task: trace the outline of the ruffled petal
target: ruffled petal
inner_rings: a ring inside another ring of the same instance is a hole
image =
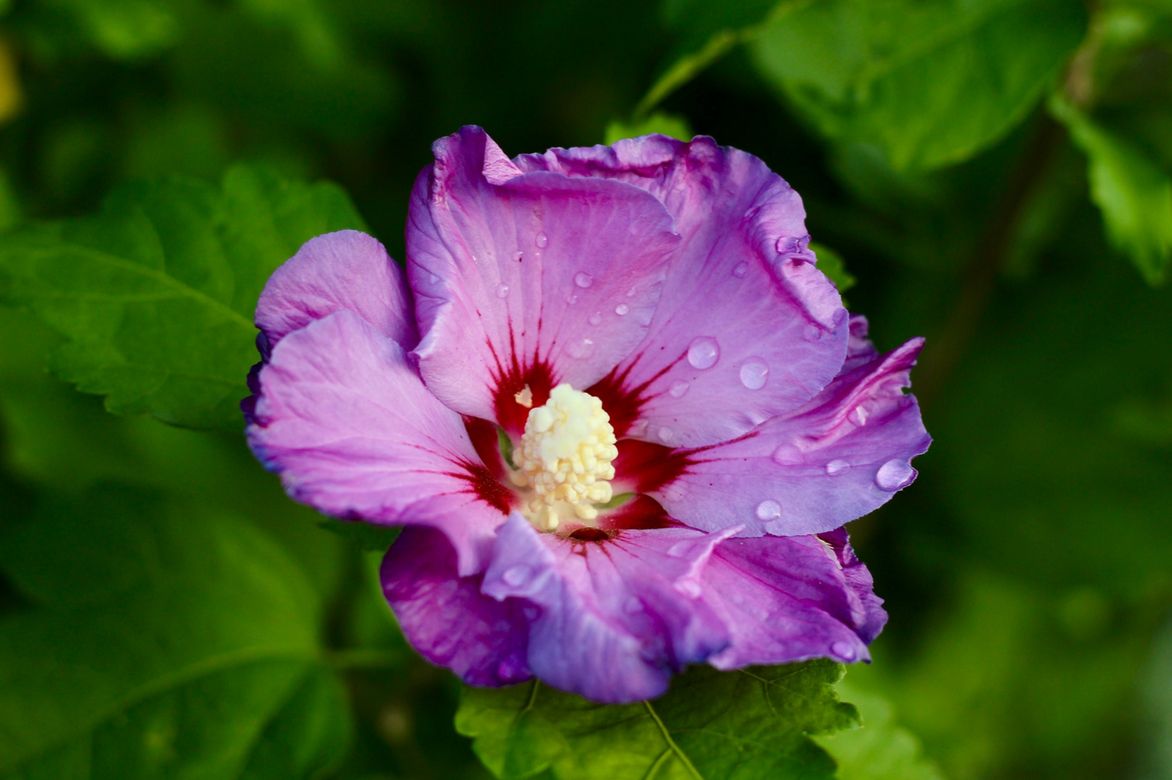
[[[384,524],[425,524],[445,532],[458,552],[461,573],[471,573],[512,502],[512,494],[491,476],[478,458],[460,417],[431,396],[409,364],[401,347],[351,311],[343,309],[283,337],[259,373],[260,394],[246,435],[255,453],[268,468],[279,473],[289,495],[329,515]]]
[[[847,315],[832,283],[815,266],[804,224],[804,209],[797,193],[758,158],[701,136],[687,144],[660,135],[620,141],[611,147],[553,149],[543,155],[523,155],[515,161],[521,171],[553,171],[571,176],[622,181],[651,193],[666,206],[683,238],[646,339],[592,392],[602,398],[620,434],[673,446],[703,446],[736,437],[769,418],[801,406],[822,389],[841,368],[848,338]]]
[[[617,489],[628,483],[658,500],[671,516],[692,527],[710,531],[742,525],[742,536],[769,534],[787,536],[828,532],[877,508],[916,478],[911,459],[927,450],[931,440],[924,427],[915,397],[903,392],[923,341],[917,338],[886,355],[852,361],[855,367],[836,378],[821,394],[795,413],[774,418],[735,440],[706,448],[668,452],[655,459],[644,455],[641,461],[656,466],[632,473],[630,466],[616,478]],[[857,341],[860,351],[869,345]]]
[[[297,253],[273,273],[260,296],[255,315],[255,322],[267,341],[261,350],[270,349],[287,334],[338,311],[351,311],[373,326],[375,330],[407,348],[414,346],[416,339],[414,321],[401,270],[388,255],[382,244],[371,236],[354,230],[344,230],[315,237],[304,244]]]
[[[471,685],[498,686],[517,683],[531,677],[527,662],[528,622],[523,611],[523,602],[516,599],[495,600],[481,593],[482,575],[458,576],[455,551],[443,534],[428,528],[406,528],[383,558],[380,574],[383,591],[405,636],[415,649],[432,663],[449,668]]]
[[[671,218],[656,199],[628,184],[600,179],[574,179],[550,172],[521,173],[481,129],[469,127],[434,144],[435,164],[421,174],[412,196],[407,231],[408,276],[414,294],[421,341],[416,350],[425,383],[442,401],[463,414],[497,421],[513,432],[522,429],[529,408],[516,403],[513,396],[529,384],[535,405],[544,403],[549,388],[561,381],[582,389],[598,381],[642,340],[655,309],[669,259],[680,238],[673,232]]]
[[[879,598],[874,595],[869,571],[854,556],[844,530],[823,536],[738,538],[726,540],[718,546],[702,572],[703,597],[729,628],[732,643],[709,661],[722,670],[757,664],[782,664],[826,656],[844,662],[869,660],[867,645],[879,632],[887,620]]]
[[[522,598],[538,608],[529,633],[529,666],[537,677],[556,687],[603,702],[626,702],[657,696],[666,690],[671,674],[688,663],[702,661],[728,645],[728,631],[712,609],[699,599],[701,572],[714,547],[724,536],[677,528],[624,532],[603,542],[585,542],[537,532],[519,515],[513,514],[502,529],[483,586],[484,593],[499,599]]]

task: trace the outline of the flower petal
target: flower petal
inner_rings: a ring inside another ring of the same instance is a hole
[[[909,383],[908,374],[924,342],[915,338],[887,355],[854,362],[855,367],[836,378],[820,395],[792,414],[776,417],[735,440],[707,448],[674,451],[658,461],[675,465],[674,471],[647,472],[653,483],[637,485],[659,501],[671,516],[692,527],[710,531],[743,525],[742,535],[755,536],[767,533],[785,536],[828,532],[877,508],[914,480],[916,473],[909,460],[926,451],[930,443],[915,397],[902,393]],[[638,483],[639,475],[620,474],[616,486],[633,479]]]
[[[371,236],[354,230],[344,230],[315,237],[304,244],[297,253],[273,273],[260,296],[255,315],[256,326],[264,333],[269,350],[284,336],[336,311],[349,310],[368,322],[380,333],[409,348],[415,344],[415,326],[401,270],[388,255],[382,244]]]
[[[482,575],[458,576],[455,551],[442,533],[427,528],[406,528],[384,556],[380,571],[383,592],[404,634],[415,649],[432,663],[449,668],[470,684],[486,686],[510,685],[532,677],[526,661],[528,628],[521,601],[514,599],[497,600],[481,594]]]
[[[642,340],[655,309],[667,263],[679,239],[662,204],[638,189],[616,181],[575,179],[546,171],[523,175],[480,128],[467,128],[434,144],[436,163],[419,177],[413,194],[407,230],[408,271],[422,340],[416,350],[425,382],[442,401],[463,414],[496,420],[513,432],[522,429],[528,409],[515,402],[514,395],[530,384],[535,405],[543,403],[549,388],[561,381],[582,389],[598,381]]]
[[[529,634],[529,666],[537,677],[556,687],[603,702],[625,702],[656,696],[666,690],[671,674],[688,663],[702,661],[728,644],[728,631],[709,606],[698,600],[700,571],[722,536],[677,528],[622,532],[606,542],[585,542],[537,532],[521,517],[514,513],[502,529],[482,587],[485,593],[498,599],[521,598],[540,608]]]
[[[279,473],[289,495],[332,516],[384,524],[430,524],[446,533],[458,552],[461,572],[469,573],[477,567],[477,558],[510,507],[513,494],[493,479],[478,458],[460,417],[431,396],[408,363],[401,347],[351,311],[343,309],[284,337],[259,375],[260,395],[255,410],[255,422],[247,428],[248,441],[265,466]]]
[[[687,144],[660,135],[621,141],[610,147],[562,149],[516,158],[521,171],[548,170],[579,177],[600,177],[627,183],[648,191],[666,205],[683,239],[645,341],[596,389],[621,434],[675,446],[700,446],[734,438],[769,418],[794,409],[809,400],[835,376],[843,362],[847,338],[846,313],[832,283],[815,267],[804,222],[804,209],[797,193],[758,158],[701,136]]]
[[[827,656],[845,662],[869,660],[867,644],[878,634],[887,619],[880,599],[873,594],[870,573],[855,557],[843,530],[826,536],[770,537],[729,539],[720,543],[704,568],[702,578],[703,598],[728,626],[732,640],[729,647],[709,659],[719,669],[731,669],[756,664],[780,664]]]

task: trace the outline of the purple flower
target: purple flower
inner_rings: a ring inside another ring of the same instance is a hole
[[[250,445],[295,498],[338,518],[406,526],[381,566],[384,591],[407,637],[424,656],[477,685],[508,685],[535,676],[557,687],[612,703],[663,693],[673,672],[702,661],[723,669],[823,657],[859,661],[886,620],[866,569],[854,556],[842,525],[882,504],[917,475],[909,460],[929,447],[915,399],[904,392],[920,340],[880,356],[866,339],[866,322],[845,312],[836,289],[813,264],[800,197],[757,158],[700,137],[688,144],[659,136],[509,159],[482,130],[471,126],[434,144],[435,161],[416,181],[407,224],[407,282],[377,240],[353,231],[315,237],[273,275],[255,315],[265,362],[250,380],[255,396],[245,404]]]

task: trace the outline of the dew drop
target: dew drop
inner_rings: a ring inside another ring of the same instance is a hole
[[[772,455],[772,459],[777,463],[781,465],[797,465],[803,463],[805,459],[802,450],[792,443],[785,443],[776,448]]]
[[[748,271],[748,263],[744,262],[740,262],[733,268],[732,273],[735,278],[744,278]]]
[[[593,352],[594,346],[594,341],[589,338],[584,338],[571,345],[568,351],[571,357],[579,359],[587,357]]]
[[[767,534],[775,536],[785,536],[792,532],[787,526],[787,523],[779,519],[780,520],[773,520],[764,524],[763,529]]]
[[[698,337],[691,342],[687,354],[687,360],[692,367],[699,369],[707,369],[715,365],[719,358],[719,347],[715,339],[708,337]]]
[[[579,272],[574,277],[574,284],[578,287],[584,289],[589,288],[593,283],[594,279],[590,274],[583,272]]]
[[[852,415],[853,421],[860,427],[865,425],[868,419],[869,414],[865,408],[860,405],[853,410]]]
[[[672,384],[669,389],[669,394],[675,398],[680,398],[689,390],[689,383],[682,381],[677,381]]]
[[[662,426],[657,430],[657,435],[660,441],[664,444],[673,444],[675,440],[675,432],[670,427]]]
[[[700,597],[702,593],[701,585],[696,581],[691,579],[677,581],[676,587],[680,593],[690,598],[695,599]]]
[[[588,317],[588,321],[590,325],[596,326],[600,324],[602,320],[601,313],[595,312]]]
[[[566,303],[571,304],[575,304],[578,302],[579,298],[578,294],[574,291],[570,291],[565,298]]]
[[[776,501],[771,499],[767,499],[758,504],[755,511],[756,516],[759,520],[766,521],[779,519],[781,515],[781,505]]]
[[[503,299],[507,297],[509,293],[510,287],[506,284],[502,283],[497,286],[496,291],[497,297]]]
[[[692,549],[694,545],[689,541],[680,541],[672,545],[668,550],[668,554],[675,557],[686,557]]]
[[[824,332],[818,325],[810,324],[803,329],[803,337],[808,341],[818,341],[823,337]]]
[[[619,316],[624,316],[628,313],[630,309],[628,305],[624,303],[619,303],[614,309],[615,314]]]
[[[848,643],[843,641],[836,641],[831,644],[830,650],[832,654],[844,661],[850,662],[854,660],[856,656],[855,648]]]
[[[830,476],[835,476],[842,473],[851,467],[847,461],[840,459],[836,459],[828,462],[825,467],[826,474]]]
[[[503,572],[502,577],[503,581],[508,585],[515,587],[520,586],[529,580],[531,575],[529,567],[522,565],[515,565],[508,568]]]
[[[768,367],[762,360],[756,359],[751,359],[740,368],[739,375],[741,383],[747,388],[751,390],[757,390],[762,388],[766,383],[768,375]]]
[[[874,480],[877,487],[888,492],[893,492],[910,484],[916,478],[916,471],[906,460],[898,459],[887,460],[877,471]]]
[[[548,236],[543,232],[538,232],[535,237],[535,245],[539,248],[543,248],[547,246],[548,242]]]

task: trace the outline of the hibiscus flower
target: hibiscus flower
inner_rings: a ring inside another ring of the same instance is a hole
[[[385,594],[406,636],[422,655],[476,685],[509,685],[532,677],[600,701],[621,702],[657,696],[686,664],[707,663],[722,669],[824,657],[861,661],[886,618],[868,572],[852,553],[843,525],[881,505],[917,475],[909,461],[929,447],[916,402],[904,389],[921,343],[916,339],[883,356],[866,340],[866,321],[848,315],[833,284],[816,267],[798,194],[757,158],[700,136],[688,144],[657,135],[509,159],[481,128],[469,127],[434,144],[435,161],[416,180],[406,229],[407,280],[377,240],[352,230],[314,238],[272,275],[255,313],[263,361],[250,379],[255,396],[245,403],[250,445],[293,497],[339,519],[405,526],[380,569]]]

